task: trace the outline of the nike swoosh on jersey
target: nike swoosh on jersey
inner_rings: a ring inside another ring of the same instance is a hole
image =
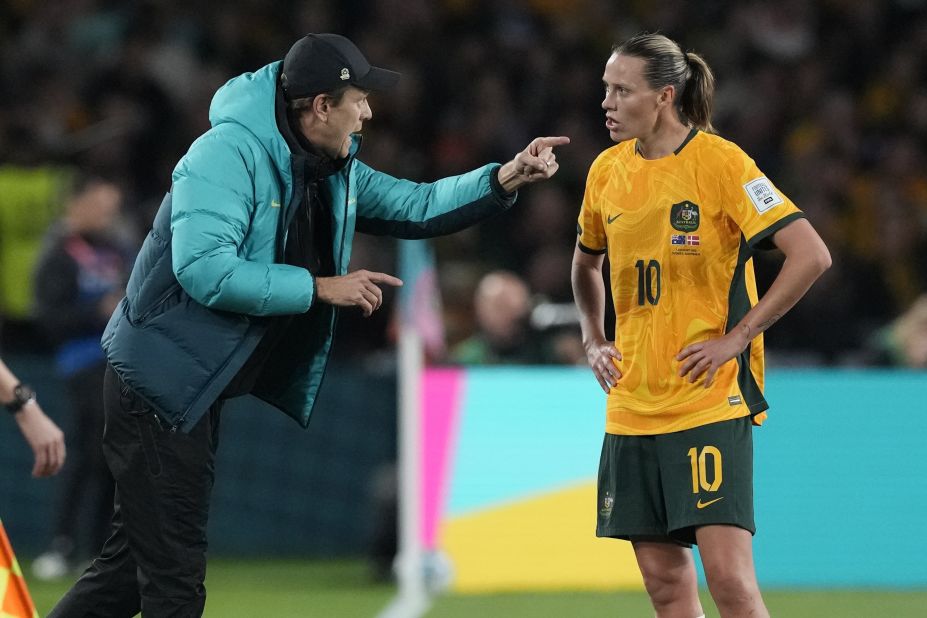
[[[607,223],[610,224],[621,216],[624,213],[620,213],[613,216],[609,216],[607,219]]]
[[[721,497],[720,498],[714,499],[704,503],[699,498],[696,505],[697,509],[702,509],[707,507],[725,498]]]

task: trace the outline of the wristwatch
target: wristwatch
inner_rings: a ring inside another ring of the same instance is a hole
[[[29,386],[20,382],[13,390],[14,400],[2,404],[10,414],[16,414],[27,404],[36,400],[36,392]]]

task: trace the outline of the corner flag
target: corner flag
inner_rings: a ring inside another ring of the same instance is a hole
[[[0,618],[40,618],[32,601],[20,568],[6,534],[1,520],[0,523]]]
[[[426,240],[399,240],[398,257],[399,275],[405,284],[398,291],[400,327],[414,329],[419,335],[429,358],[442,358],[445,351],[445,336],[441,300],[437,278],[436,263],[433,250]]]

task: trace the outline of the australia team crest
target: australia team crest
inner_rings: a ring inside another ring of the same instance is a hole
[[[699,226],[700,220],[699,206],[687,200],[672,205],[670,215],[670,221],[673,228],[679,231],[686,232],[691,232],[697,230]]]
[[[599,514],[604,517],[608,517],[611,515],[614,505],[614,499],[609,492],[606,491],[599,510]]]

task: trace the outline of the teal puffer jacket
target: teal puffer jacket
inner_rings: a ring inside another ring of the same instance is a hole
[[[220,395],[254,350],[267,328],[269,315],[302,314],[264,367],[253,393],[307,426],[330,352],[336,310],[322,303],[307,314],[315,299],[315,283],[308,270],[282,263],[287,230],[296,204],[292,168],[294,157],[276,125],[275,102],[279,62],[231,80],[216,93],[210,109],[211,129],[194,142],[174,170],[172,191],[166,196],[140,252],[123,299],[110,320],[101,342],[109,361],[122,380],[175,427],[188,432]],[[330,199],[336,273],[346,275],[355,230],[411,239],[452,233],[511,206],[515,198],[504,196],[496,180],[496,164],[431,183],[414,183],[381,173],[355,159],[360,140],[356,137],[346,166],[325,180],[320,194]]]

